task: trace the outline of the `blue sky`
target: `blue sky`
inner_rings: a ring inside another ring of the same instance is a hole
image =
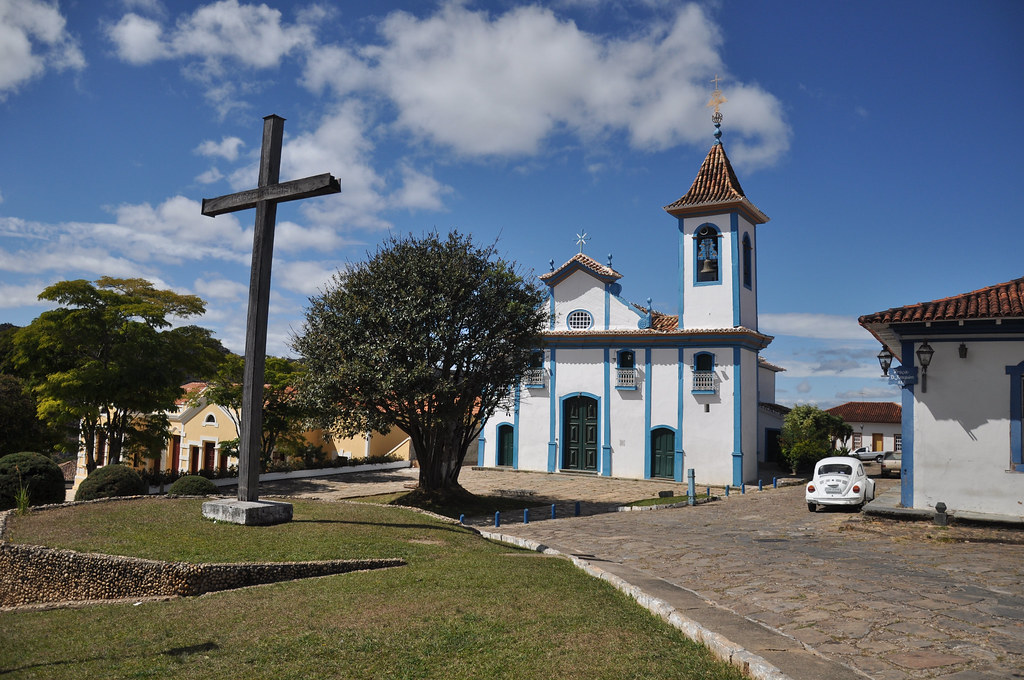
[[[585,252],[622,272],[623,296],[670,313],[675,309],[676,222],[661,209],[686,192],[713,140],[707,103],[716,73],[725,96],[723,142],[749,198],[772,219],[758,231],[760,329],[777,337],[763,356],[788,370],[779,376],[777,402],[834,405],[849,400],[899,400],[898,391],[878,376],[877,343],[855,323],[860,314],[953,295],[1023,276],[1018,208],[1024,171],[1024,2],[680,2],[571,0],[531,5],[514,2],[162,2],[158,0],[0,0],[0,320],[25,325],[46,308],[35,299],[44,287],[60,279],[139,276],[208,301],[205,324],[233,351],[242,351],[253,213],[202,217],[200,200],[254,186],[263,115],[286,117],[282,180],[329,172],[342,179],[343,194],[279,207],[268,351],[285,355],[289,336],[300,327],[306,302],[338,268],[362,259],[388,234],[459,228],[539,274],[573,256],[581,230],[592,236]]]

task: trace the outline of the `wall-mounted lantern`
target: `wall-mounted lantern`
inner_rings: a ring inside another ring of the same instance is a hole
[[[961,342],[958,349],[959,357],[962,359],[966,359],[968,354],[968,349],[967,345],[963,342]]]
[[[922,385],[922,393],[926,392],[926,383],[927,369],[931,362],[934,351],[926,339],[916,352],[917,359],[922,369],[921,387]]]
[[[890,368],[892,362],[893,356],[892,352],[887,347],[883,346],[882,350],[878,353],[877,358],[883,372],[882,377],[886,377]]]

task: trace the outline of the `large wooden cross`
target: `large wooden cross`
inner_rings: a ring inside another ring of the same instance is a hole
[[[278,203],[341,192],[340,181],[327,173],[279,184],[284,119],[275,115],[264,117],[264,123],[258,188],[202,201],[202,215],[214,217],[221,214],[256,208],[254,237],[247,317],[239,457],[239,474],[238,501],[257,501],[260,464],[265,359],[273,243]]]

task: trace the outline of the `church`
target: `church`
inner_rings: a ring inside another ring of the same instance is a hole
[[[628,478],[685,480],[686,469],[694,469],[698,484],[735,485],[758,480],[758,464],[782,422],[779,410],[760,407],[774,403],[775,374],[782,370],[758,357],[773,339],[758,330],[756,227],[770,219],[745,196],[721,142],[721,117],[716,105],[714,142],[688,192],[663,209],[675,219],[678,254],[678,300],[676,314],[665,314],[623,297],[620,272],[581,253],[539,277],[545,285],[550,322],[524,381],[513,390],[506,409],[497,411],[486,423],[479,439],[478,464],[534,471],[587,473]],[[671,233],[666,229],[664,247],[670,247]]]

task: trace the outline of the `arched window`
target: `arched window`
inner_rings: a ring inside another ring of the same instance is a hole
[[[706,352],[696,353],[694,358],[693,373],[693,381],[692,392],[697,393],[715,393],[714,354]]]
[[[696,281],[700,283],[719,282],[719,247],[718,240],[719,234],[716,228],[709,224],[700,226],[695,235]]]
[[[743,283],[745,287],[752,288],[752,246],[749,234],[744,234],[743,241]]]
[[[635,365],[635,352],[632,350],[618,350],[616,357],[616,370],[617,376],[616,385],[616,389],[636,390],[638,381],[638,372]]]
[[[204,425],[209,425],[216,426],[217,424],[216,417],[212,413],[207,415],[204,421]]]

